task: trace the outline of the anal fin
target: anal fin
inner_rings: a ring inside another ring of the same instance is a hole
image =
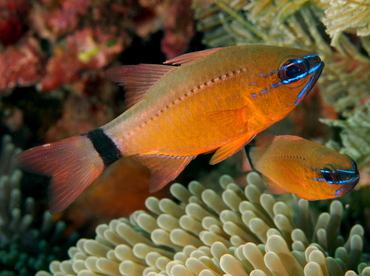
[[[188,156],[180,157],[176,156],[156,155],[146,155],[142,154],[133,156],[134,159],[138,161],[149,169],[151,174],[150,177],[150,192],[155,192],[159,190],[165,186],[169,182],[177,177],[184,169],[195,156]]]
[[[211,158],[210,163],[212,165],[220,162],[232,155],[240,150],[250,141],[255,137],[254,133],[248,133],[220,147]]]

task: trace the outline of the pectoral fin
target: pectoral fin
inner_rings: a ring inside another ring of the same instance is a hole
[[[212,165],[220,162],[242,149],[245,145],[255,137],[254,133],[248,133],[244,135],[220,147],[211,158],[210,163]]]
[[[149,169],[151,174],[150,177],[150,192],[155,192],[159,190],[165,186],[169,182],[177,177],[195,156],[190,156],[180,157],[176,156],[156,155],[137,155],[132,157],[138,161]]]
[[[266,193],[277,194],[285,194],[290,192],[288,191],[274,181],[267,177],[263,175],[262,176],[263,180],[265,181],[268,187],[266,188],[264,192]]]

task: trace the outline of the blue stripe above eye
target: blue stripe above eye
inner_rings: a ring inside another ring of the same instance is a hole
[[[336,170],[338,171],[350,174],[357,174],[357,172],[353,171],[338,169]]]
[[[318,54],[314,54],[312,55],[308,55],[303,57],[304,59],[308,59],[314,57],[318,57]]]

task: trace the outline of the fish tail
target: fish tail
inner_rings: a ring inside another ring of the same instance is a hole
[[[25,151],[19,154],[14,157],[16,163],[23,169],[30,172],[46,175],[52,177],[48,190],[49,209],[50,213],[54,214],[62,211],[70,205],[96,178],[101,175],[104,169],[121,157],[120,152],[111,139],[104,133],[102,129],[96,129],[84,134],[75,136],[56,142],[35,147]]]

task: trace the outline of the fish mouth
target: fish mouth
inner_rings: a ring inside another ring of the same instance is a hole
[[[338,171],[347,176],[341,181],[340,180],[341,184],[344,184],[341,188],[337,189],[335,195],[337,196],[341,196],[351,191],[358,183],[360,178],[356,163],[355,162],[354,160],[351,160],[353,170],[343,170],[339,169]]]
[[[311,86],[308,87],[309,91],[312,87],[314,85],[321,74],[325,64],[324,63],[320,58],[318,55],[311,55],[304,57],[305,62],[309,65],[308,75],[314,73],[309,82],[306,86],[309,85]]]
[[[307,56],[304,58],[305,62],[309,65],[309,69],[307,73],[307,75],[313,74],[305,86],[298,95],[297,98],[296,102],[293,104],[297,105],[302,99],[302,98],[308,94],[316,83],[321,74],[325,64],[321,60],[318,55],[309,55],[311,56]]]
[[[340,188],[336,190],[335,195],[335,197],[339,197],[344,195],[351,191],[356,186],[359,181],[359,176],[355,177],[351,177],[353,178],[347,180],[346,181],[345,185]]]

